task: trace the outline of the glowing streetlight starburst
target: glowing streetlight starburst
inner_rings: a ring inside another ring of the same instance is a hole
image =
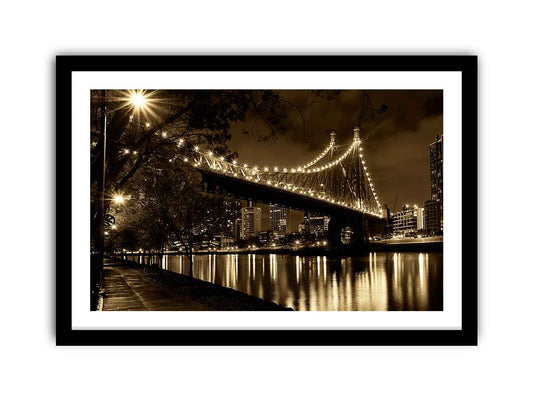
[[[131,89],[126,91],[122,91],[117,100],[119,100],[121,104],[117,109],[122,108],[126,108],[133,113],[129,115],[131,122],[134,118],[138,118],[143,124],[149,121],[157,120],[159,107],[157,103],[161,100],[156,97],[157,91],[152,91],[141,89]]]
[[[133,92],[130,97],[130,102],[137,108],[143,108],[146,104],[147,100],[142,92]]]
[[[123,195],[117,194],[113,196],[113,201],[117,204],[124,204],[125,199]]]

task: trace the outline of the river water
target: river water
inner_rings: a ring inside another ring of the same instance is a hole
[[[336,311],[365,310],[374,311],[383,310],[392,311],[443,310],[443,253],[369,253],[368,255],[355,257],[303,256],[268,254],[195,255],[193,276],[199,279],[227,287],[301,311]],[[189,264],[185,256],[177,255],[166,255],[163,261],[163,268],[182,274],[189,274]]]

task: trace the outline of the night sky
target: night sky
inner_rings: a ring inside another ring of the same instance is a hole
[[[396,212],[403,204],[420,204],[430,198],[429,157],[428,147],[434,140],[437,134],[443,134],[442,90],[397,90],[393,91],[375,90],[367,92],[370,96],[374,108],[380,108],[382,104],[389,106],[385,112],[361,123],[361,135],[366,160],[373,177],[380,200],[392,209],[397,196]],[[239,153],[241,161],[260,166],[294,166],[311,160],[329,143],[329,132],[335,129],[338,144],[346,144],[352,140],[354,127],[359,120],[363,95],[361,91],[342,91],[333,101],[314,97],[307,91],[282,91],[281,95],[292,103],[300,105],[306,120],[306,129],[304,133],[301,115],[291,106],[287,105],[286,109],[288,118],[284,128],[278,132],[275,140],[259,140],[256,133],[243,134],[252,124],[251,116],[243,123],[236,123],[231,127],[232,138],[230,147]],[[269,133],[265,125],[261,129],[265,136]]]

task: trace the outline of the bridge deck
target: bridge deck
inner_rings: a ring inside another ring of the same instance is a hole
[[[377,222],[383,222],[384,220],[376,216],[356,210],[315,198],[311,198],[300,194],[232,177],[212,171],[199,169],[204,181],[212,188],[218,188],[228,192],[239,198],[252,200],[281,205],[294,209],[318,212],[331,216],[338,216],[352,218],[363,218]]]

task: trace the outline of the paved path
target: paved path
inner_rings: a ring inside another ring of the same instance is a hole
[[[160,286],[150,280],[144,276],[138,267],[126,265],[116,261],[106,260],[104,266],[104,287],[106,294],[104,300],[103,311],[213,311],[208,306],[186,297],[175,293],[169,289]]]

